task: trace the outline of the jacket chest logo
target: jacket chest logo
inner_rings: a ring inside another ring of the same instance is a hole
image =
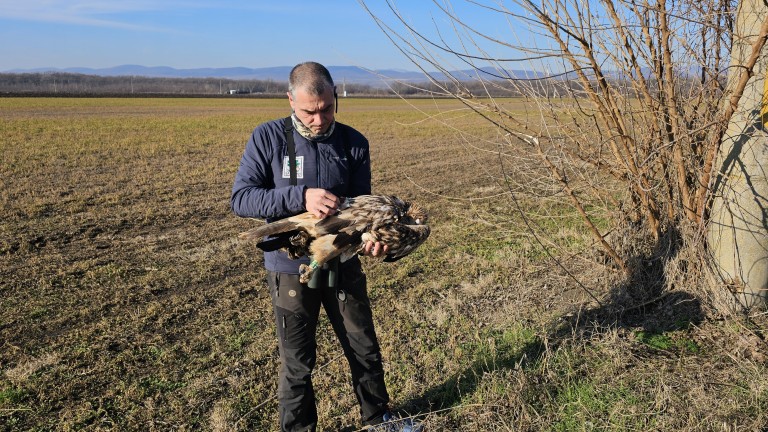
[[[296,156],[296,162],[295,160],[296,170],[296,175],[297,179],[303,179],[304,156]],[[284,155],[283,163],[282,174],[282,178],[291,178],[290,171],[289,157]]]

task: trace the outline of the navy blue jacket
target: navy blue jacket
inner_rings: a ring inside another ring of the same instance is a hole
[[[331,136],[320,142],[309,141],[293,129],[296,152],[298,185],[290,185],[287,149],[282,118],[261,124],[255,129],[246,145],[234,182],[231,197],[231,206],[234,213],[240,217],[263,218],[268,222],[305,212],[304,191],[308,188],[323,188],[340,197],[351,197],[371,193],[371,180],[369,146],[367,139],[355,129],[337,122]],[[271,271],[298,274],[300,264],[309,262],[307,257],[291,261],[283,251],[265,252],[265,268]],[[344,264],[349,265],[359,261],[355,258]]]

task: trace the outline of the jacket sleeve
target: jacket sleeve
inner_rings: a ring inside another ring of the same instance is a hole
[[[254,131],[246,145],[234,182],[231,197],[231,207],[236,216],[256,218],[282,218],[304,212],[304,194],[305,186],[301,185],[276,188],[272,164],[275,148],[272,141],[276,139],[263,125]]]
[[[354,140],[357,144],[350,149],[353,157],[353,163],[351,167],[350,180],[349,196],[353,197],[361,195],[367,195],[371,194],[371,174],[370,161],[369,142],[359,133],[359,139]]]

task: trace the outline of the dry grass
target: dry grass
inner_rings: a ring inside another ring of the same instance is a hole
[[[254,222],[233,217],[227,208],[231,182],[249,131],[259,122],[286,114],[284,100],[210,99],[31,99],[0,99],[1,164],[0,183],[0,430],[276,430],[276,354],[271,310],[257,248],[234,239]],[[339,119],[361,130],[371,139],[374,191],[414,199],[432,211],[433,235],[413,256],[394,264],[365,261],[392,401],[405,412],[416,414],[433,430],[758,430],[765,425],[768,394],[762,334],[765,318],[712,320],[686,280],[675,280],[673,293],[633,309],[633,299],[647,300],[659,282],[655,268],[638,269],[636,278],[624,281],[603,264],[572,211],[551,199],[516,196],[563,267],[554,265],[506,195],[509,186],[535,175],[537,167],[521,159],[500,169],[496,134],[450,101],[411,101],[342,99]],[[357,430],[359,423],[346,365],[325,318],[318,333],[318,369],[315,376],[322,430]],[[684,246],[670,262],[681,268],[691,262]],[[639,258],[665,255],[638,247]],[[604,301],[600,307],[588,298],[585,288]]]

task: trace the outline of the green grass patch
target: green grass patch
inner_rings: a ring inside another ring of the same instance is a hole
[[[10,387],[0,390],[0,406],[10,406],[17,405],[21,403],[27,398],[28,392],[22,388],[14,387]]]
[[[606,424],[612,425],[611,430],[648,430],[643,428],[650,426],[645,419],[638,416],[625,415],[620,408],[643,405],[633,391],[621,383],[615,383],[610,387],[586,380],[581,380],[569,384],[558,392],[554,402],[560,409],[558,416],[552,427],[552,431],[567,432],[585,430],[602,430]]]
[[[142,379],[139,382],[139,386],[146,394],[165,393],[174,391],[185,387],[189,384],[182,382],[174,381],[154,376],[150,376]]]
[[[667,351],[673,351],[688,354],[696,354],[700,352],[701,348],[697,342],[687,337],[681,332],[668,332],[664,333],[656,332],[638,331],[634,333],[638,341],[645,345],[655,349]]]

